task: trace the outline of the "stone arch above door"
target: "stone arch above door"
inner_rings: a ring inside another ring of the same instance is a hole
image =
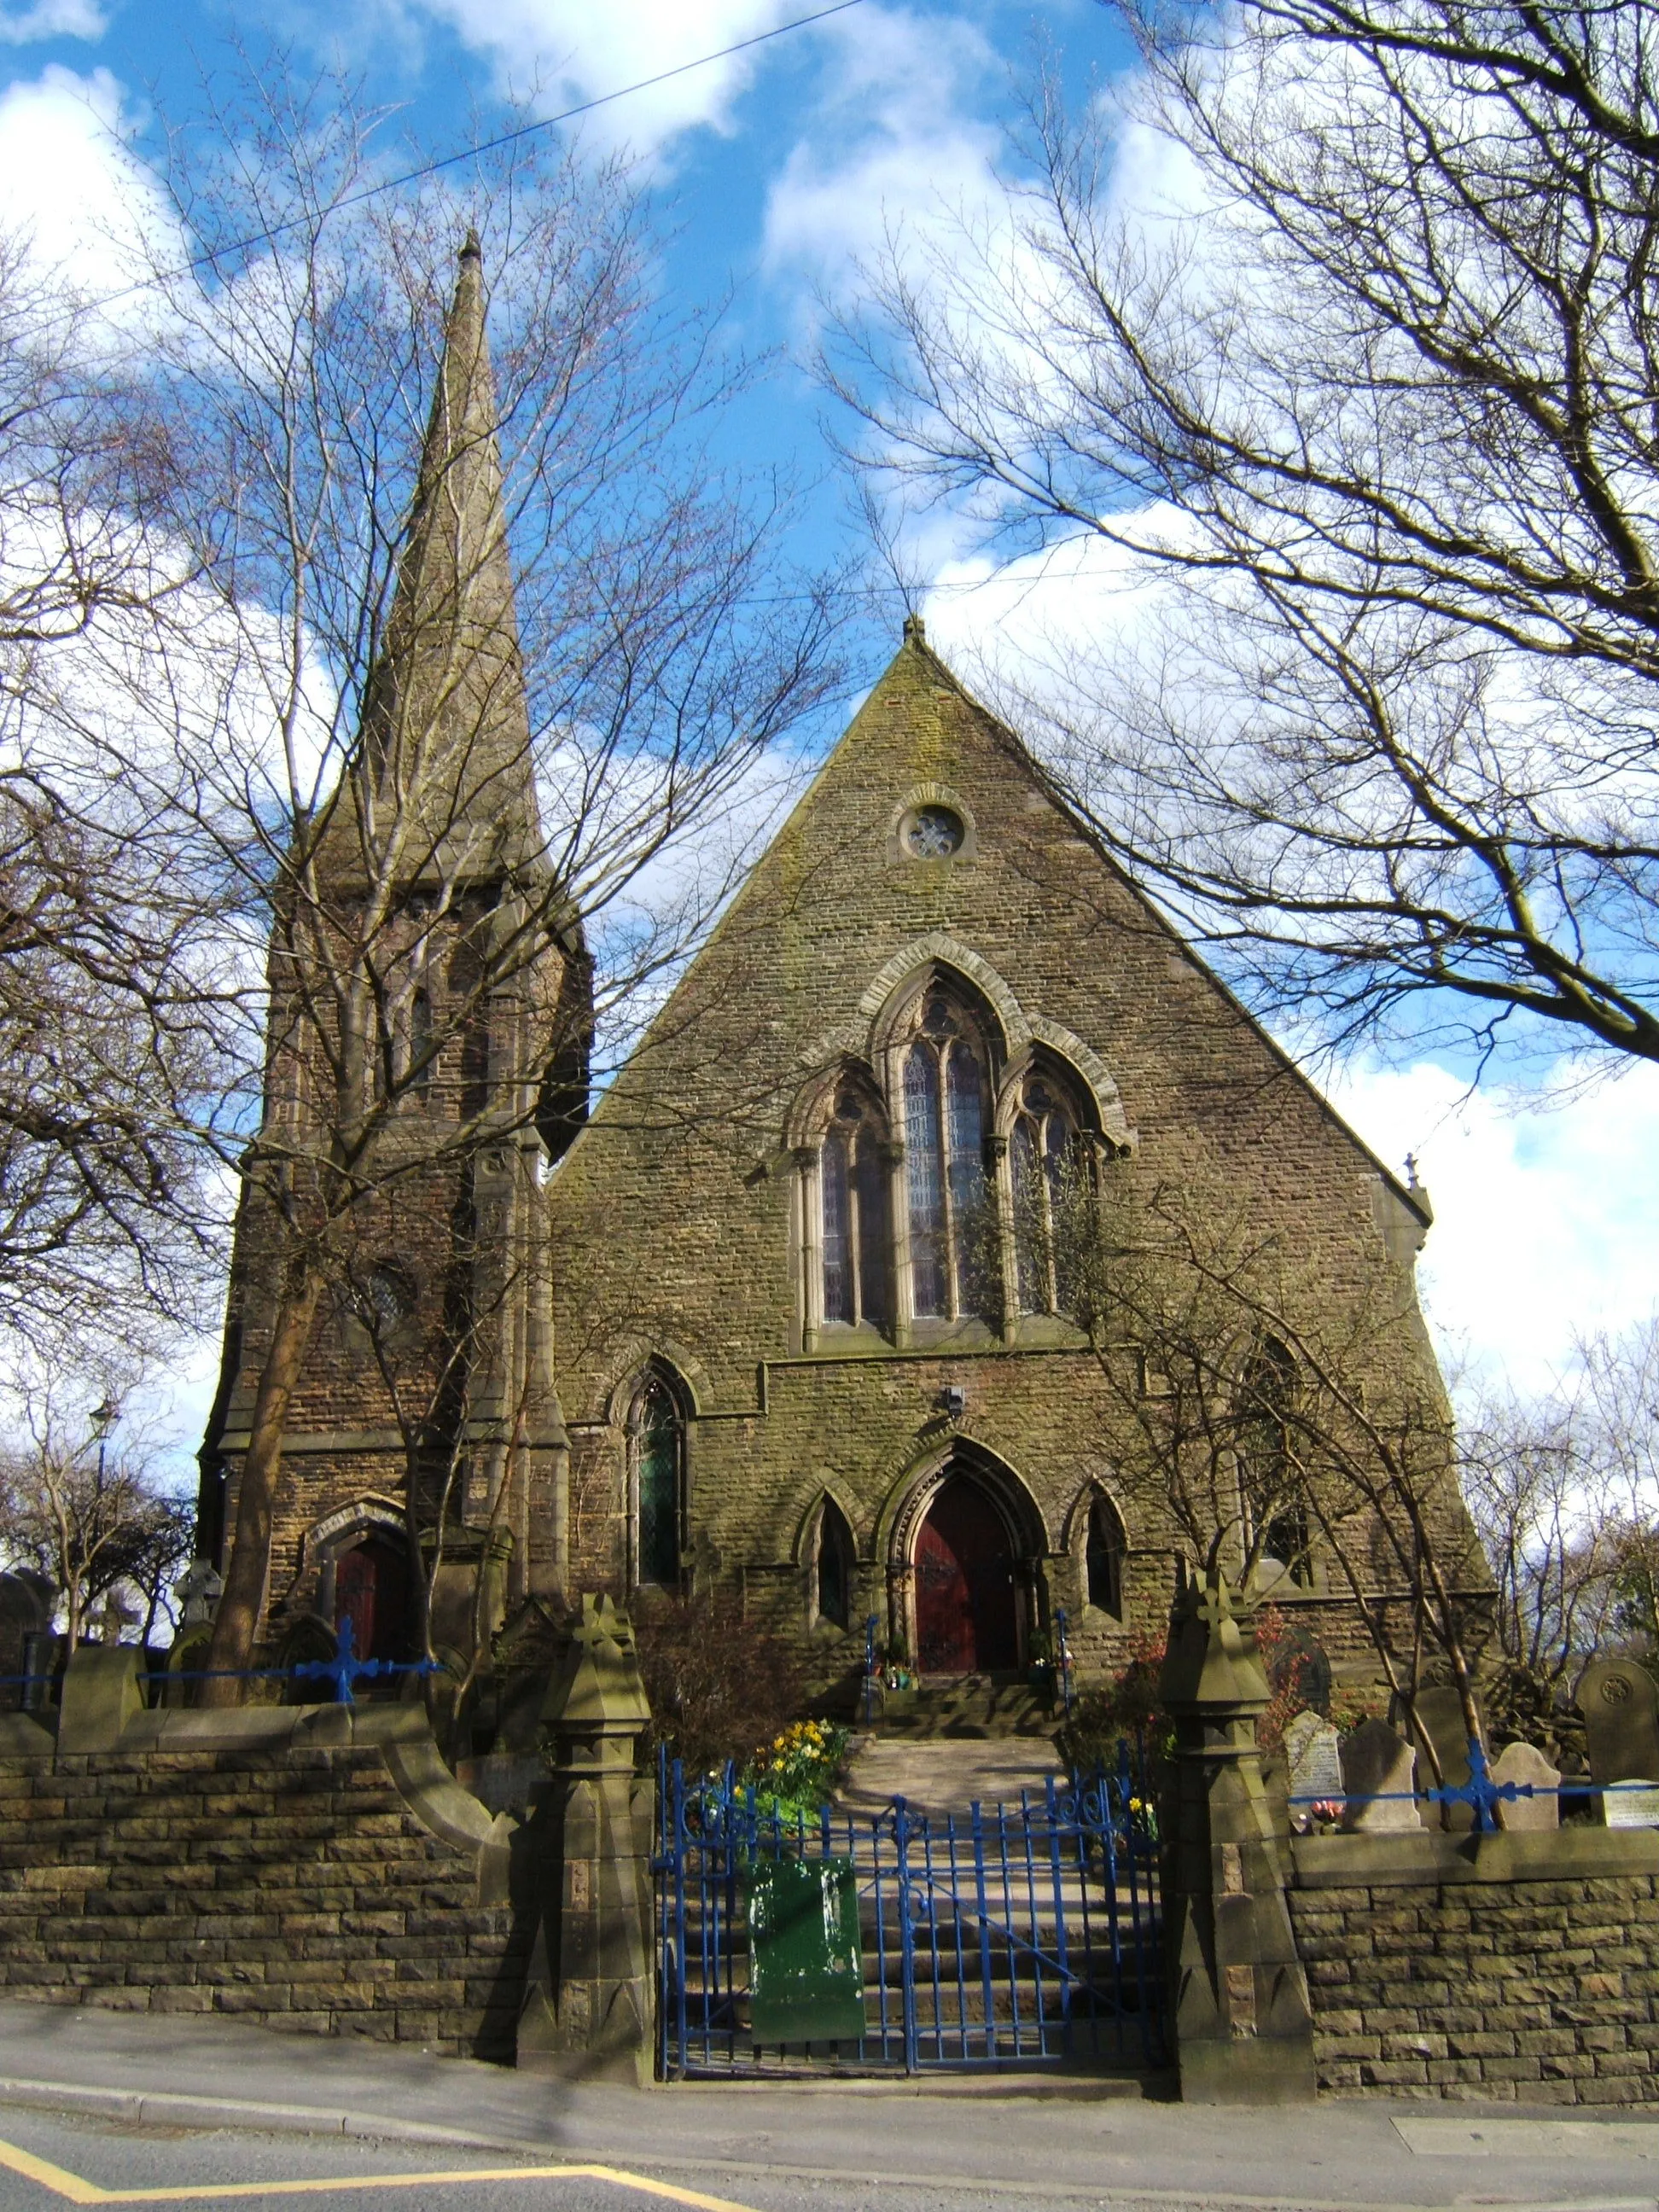
[[[884,1530],[889,1589],[890,1634],[902,1640],[917,1669],[925,1675],[1012,1672],[1019,1667],[1041,1607],[1039,1586],[1047,1540],[1042,1517],[1025,1485],[1006,1462],[963,1437],[930,1455],[893,1502]]]

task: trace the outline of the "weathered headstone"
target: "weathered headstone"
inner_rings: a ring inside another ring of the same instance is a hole
[[[208,1560],[200,1558],[192,1559],[173,1588],[173,1595],[180,1601],[179,1632],[212,1623],[223,1588],[223,1580]]]
[[[1414,1739],[1419,1753],[1419,1768],[1426,1788],[1434,1786],[1434,1767],[1438,1765],[1440,1785],[1456,1789],[1469,1781],[1468,1729],[1459,1691],[1451,1684],[1419,1687],[1415,1697],[1415,1730],[1407,1726],[1401,1710],[1391,1713],[1391,1721]],[[1474,1808],[1467,1803],[1455,1803],[1431,1808],[1430,1818],[1457,1833],[1474,1826]],[[1477,1694],[1475,1709],[1484,1723],[1484,1713]]]
[[[1591,1662],[1579,1676],[1575,1698],[1584,1722],[1591,1779],[1602,1784],[1635,1780],[1659,1782],[1659,1692],[1646,1670],[1629,1659],[1606,1659]],[[1613,1800],[1607,1800],[1607,1825],[1651,1825],[1648,1820],[1614,1819]]]
[[[1299,1625],[1293,1625],[1275,1644],[1267,1660],[1268,1679],[1276,1695],[1292,1691],[1298,1704],[1320,1715],[1328,1715],[1332,1686],[1332,1671],[1329,1658],[1316,1638]]]
[[[1315,1822],[1316,1804],[1340,1804],[1345,1796],[1338,1729],[1316,1712],[1304,1712],[1296,1717],[1286,1727],[1284,1739],[1289,1779],[1290,1815],[1292,1825],[1304,1831]]]
[[[1406,1740],[1381,1719],[1370,1719],[1341,1740],[1340,1764],[1346,1802],[1341,1825],[1346,1831],[1417,1829],[1423,1824],[1414,1795],[1416,1751]]]
[[[1494,1783],[1531,1786],[1541,1794],[1498,1804],[1498,1817],[1504,1830],[1513,1832],[1557,1829],[1559,1820],[1559,1797],[1556,1795],[1561,1774],[1536,1747],[1521,1742],[1510,1743],[1490,1766],[1490,1776]]]
[[[1604,1824],[1610,1828],[1659,1828],[1659,1789],[1635,1781],[1626,1781],[1607,1789],[1602,1800]]]

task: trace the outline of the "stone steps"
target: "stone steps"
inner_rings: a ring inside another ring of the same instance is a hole
[[[1044,1696],[1033,1689],[1024,1677],[978,1674],[962,1677],[924,1678],[914,1691],[885,1693],[879,1725],[884,1736],[924,1740],[939,1738],[997,1739],[1012,1736],[1049,1737],[1058,1720]]]
[[[858,1820],[878,1815],[900,1795],[910,1808],[933,1819],[953,1814],[963,1827],[975,1800],[988,1809],[1001,1803],[1017,1808],[1024,1789],[1040,1799],[1049,1776],[1063,1777],[1051,1740],[1032,1736],[921,1739],[884,1732],[858,1744],[844,1784],[835,1802],[836,1809]]]

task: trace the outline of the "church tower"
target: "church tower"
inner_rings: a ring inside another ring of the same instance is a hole
[[[508,546],[480,249],[471,235],[462,251],[413,508],[380,651],[367,685],[361,744],[316,822],[301,824],[274,903],[264,1114],[238,1215],[220,1384],[201,1453],[198,1553],[223,1571],[259,1385],[296,1237],[308,1238],[325,1285],[286,1423],[258,1644],[267,1659],[325,1655],[348,1615],[359,1653],[404,1658],[424,1645],[463,1663],[526,1599],[563,1595],[566,1435],[552,1379],[550,1289],[544,1179],[586,1116],[591,997],[587,957],[544,854]]]

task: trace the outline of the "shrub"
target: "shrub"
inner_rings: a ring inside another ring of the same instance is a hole
[[[744,1786],[755,1789],[759,1808],[788,1823],[801,1819],[813,1821],[841,1778],[850,1740],[850,1730],[824,1721],[809,1720],[796,1723],[757,1748],[740,1777]]]
[[[1132,1658],[1106,1688],[1090,1691],[1079,1697],[1054,1736],[1057,1752],[1073,1774],[1091,1773],[1097,1765],[1116,1765],[1120,1740],[1145,1743],[1149,1759],[1166,1759],[1173,1747],[1173,1729],[1158,1700],[1158,1682],[1165,1652],[1164,1638],[1144,1634],[1137,1639]]]
[[[659,1743],[684,1762],[688,1774],[702,1775],[732,1761],[743,1765],[757,1742],[771,1742],[799,1712],[803,1692],[791,1647],[767,1632],[734,1618],[731,1611],[705,1595],[689,1598],[661,1597],[641,1607],[635,1624],[641,1672],[653,1712],[648,1738],[653,1758]]]

